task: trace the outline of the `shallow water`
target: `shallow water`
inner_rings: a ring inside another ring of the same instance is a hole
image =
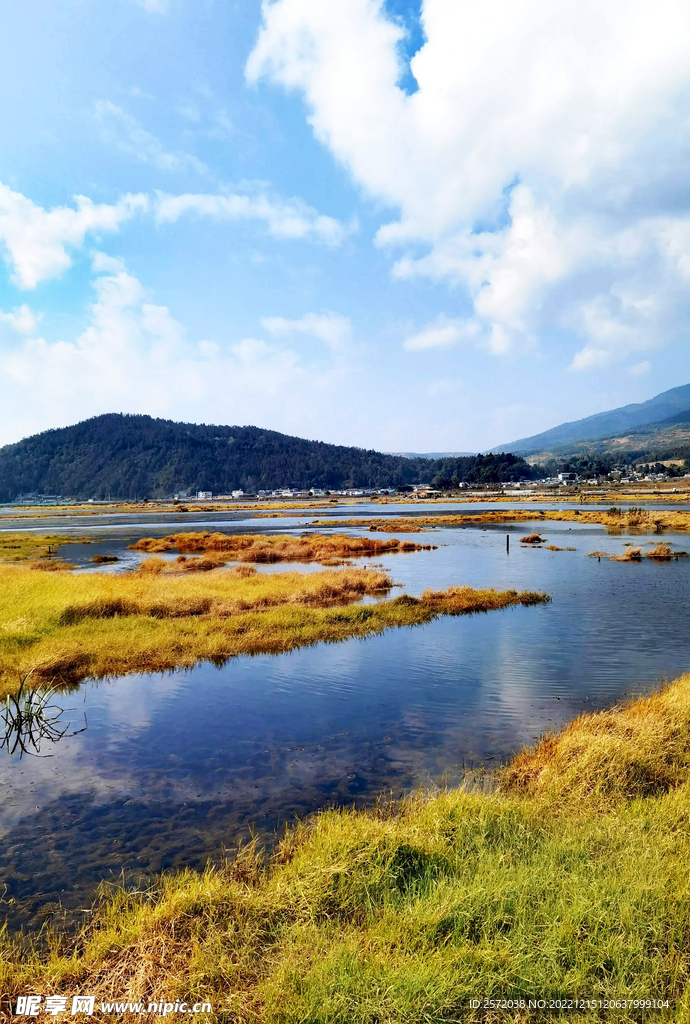
[[[554,599],[547,605],[437,620],[425,626],[393,630],[379,636],[298,650],[286,655],[236,658],[220,668],[205,664],[191,671],[91,683],[58,698],[71,734],[40,752],[50,757],[0,755],[0,777],[4,798],[0,814],[0,877],[6,886],[10,920],[37,926],[50,903],[60,899],[68,908],[87,908],[101,878],[137,880],[167,867],[201,866],[254,827],[263,836],[295,817],[330,804],[370,804],[383,792],[401,793],[415,786],[458,782],[466,766],[492,765],[583,710],[610,704],[690,668],[690,645],[685,610],[690,558],[666,563],[618,564],[585,557],[590,550],[622,551],[628,536],[608,536],[602,527],[539,524],[549,541],[578,550],[554,552],[520,546],[519,540],[532,526],[442,528],[417,539],[440,545],[437,550],[377,558],[409,594],[456,584],[546,590]],[[97,549],[122,552],[141,531],[108,530]],[[292,520],[260,521],[262,528],[298,529],[305,522]],[[94,546],[63,548],[65,558],[89,558]],[[682,550],[690,538],[664,533],[664,539]],[[235,527],[256,530],[259,523],[245,520]],[[643,549],[652,538],[638,537]]]

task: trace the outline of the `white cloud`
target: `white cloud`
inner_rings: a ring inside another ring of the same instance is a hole
[[[317,338],[322,341],[333,351],[339,353],[349,350],[352,342],[352,328],[349,318],[332,313],[322,314],[308,313],[298,319],[288,319],[281,317],[266,317],[261,320],[261,324],[272,336],[284,336],[305,335]]]
[[[350,369],[334,360],[310,362],[294,349],[255,337],[221,343],[211,340],[189,341],[183,328],[166,307],[152,303],[144,286],[119,263],[96,253],[93,264],[100,275],[94,281],[95,300],[88,309],[88,327],[74,340],[49,341],[34,335],[3,355],[0,365],[0,390],[4,396],[5,430],[13,430],[0,444],[39,430],[109,411],[139,412],[201,422],[254,423],[277,429],[293,429],[298,433],[319,433],[317,426],[332,411]],[[314,327],[336,343],[338,328],[345,334],[347,322],[332,317],[330,335],[326,317],[316,317]],[[17,323],[29,327],[29,315],[17,310]]]
[[[263,0],[263,25],[247,65],[248,82],[265,78],[304,95],[313,131],[373,199],[399,211],[399,216],[378,230],[378,244],[408,248],[393,266],[397,278],[424,276],[452,282],[466,290],[477,325],[496,354],[530,346],[558,329],[581,335],[573,366],[597,368],[676,337],[687,312],[682,284],[690,275],[690,202],[685,185],[690,154],[690,6],[677,0],[607,0],[571,0],[555,5],[548,0],[488,0],[480,4],[422,0],[421,19],[426,41],[410,63],[419,91],[407,96],[398,86],[402,70],[398,48],[402,28],[387,19],[382,0],[351,0],[332,6],[317,0]],[[652,291],[654,308],[644,305]]]
[[[404,348],[410,351],[422,351],[434,348],[444,348],[453,346],[463,341],[476,339],[479,334],[479,330],[476,323],[459,319],[451,319],[442,315],[421,331],[407,338],[404,342]]]
[[[0,184],[0,242],[4,246],[4,259],[12,268],[12,281],[21,288],[32,289],[43,280],[59,277],[72,264],[67,249],[82,247],[86,233],[105,231],[117,231],[121,223],[147,208],[148,200],[145,195],[126,195],[113,205],[95,204],[85,196],[74,196],[76,208],[56,207],[48,211],[5,185]]]
[[[632,353],[654,347],[658,319],[657,298],[653,295],[640,296],[633,293],[625,293],[612,289],[608,295],[600,295],[582,307],[583,328],[581,333],[588,338],[587,344],[573,357],[572,370],[582,370],[605,367]]]
[[[163,171],[178,172],[193,172],[203,175],[208,175],[208,167],[193,154],[167,151],[159,139],[145,129],[138,120],[122,108],[110,101],[105,100],[95,103],[95,114],[104,139],[113,144],[122,151]]]
[[[342,242],[348,231],[338,220],[321,214],[297,198],[287,201],[261,195],[253,196],[238,194],[200,194],[166,195],[159,192],[156,207],[156,216],[159,222],[174,222],[184,215],[191,213],[219,220],[259,220],[264,222],[269,232],[273,237],[285,239],[309,239],[336,246]]]
[[[0,323],[6,323],[15,331],[20,334],[28,335],[34,333],[39,322],[43,314],[35,314],[25,303],[19,307],[15,307],[10,313],[0,312]]]
[[[69,250],[82,249],[87,234],[118,230],[124,221],[153,209],[159,222],[174,222],[182,215],[192,212],[222,220],[262,220],[273,237],[285,239],[301,238],[330,245],[338,245],[347,234],[347,229],[337,220],[320,214],[298,198],[286,201],[265,196],[194,194],[176,196],[159,193],[153,204],[147,194],[127,194],[114,204],[96,203],[84,196],[73,197],[76,208],[61,206],[47,210],[0,182],[0,244],[5,262],[11,267],[11,279],[20,289],[34,289],[41,281],[60,277],[72,264]],[[112,269],[117,261],[102,254],[96,256],[96,271]]]

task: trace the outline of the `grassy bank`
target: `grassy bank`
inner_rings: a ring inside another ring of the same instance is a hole
[[[0,956],[0,985],[8,1001],[21,993],[94,993],[99,1000],[211,1002],[211,1021],[265,1024],[433,1024],[439,1022],[562,1020],[548,1000],[670,1000],[671,1010],[581,1008],[562,1015],[570,1021],[690,1019],[690,828],[690,676],[684,676],[661,693],[616,710],[583,717],[515,759],[500,777],[500,789],[488,797],[457,790],[367,812],[329,811],[291,829],[267,863],[250,847],[225,868],[167,876],[149,894],[109,891],[88,926],[75,940],[57,936],[39,952],[5,937]],[[546,1001],[547,1009],[470,1009],[471,998]]]
[[[0,532],[0,562],[18,562],[30,560],[37,560],[54,561],[60,546],[66,543],[92,543],[89,538],[72,538],[61,535],[48,535],[23,532]]]
[[[427,622],[439,614],[460,614],[548,600],[544,595],[457,587],[437,594],[428,590],[420,600],[405,596],[371,605],[351,605],[365,595],[384,595],[393,586],[387,574],[371,569],[351,568],[310,573],[259,574],[248,565],[201,574],[170,574],[158,571],[165,562],[151,558],[137,573],[119,574],[96,573],[84,574],[34,572],[30,567],[0,566],[0,693],[14,692],[27,672],[38,682],[74,683],[88,676],[98,677],[142,671],[157,671],[192,665],[202,660],[222,661],[237,654],[280,652],[311,644],[371,634],[392,627]]]
[[[203,533],[183,532],[160,538],[142,538],[130,547],[134,550],[151,553],[167,553],[177,551],[181,556],[202,554],[207,556],[203,563],[180,558],[180,567],[190,569],[200,565],[209,566],[234,561],[262,564],[285,562],[315,562],[326,565],[339,564],[350,558],[377,557],[386,554],[408,552],[433,549],[431,544],[422,545],[394,538],[387,540],[365,537],[356,537],[340,534],[324,535],[316,533],[303,536],[282,535]]]
[[[493,510],[475,514],[444,514],[410,517],[395,517],[376,519],[329,520],[319,519],[312,521],[311,526],[322,527],[332,526],[366,528],[373,532],[419,532],[428,527],[531,522],[541,523],[553,521],[603,525],[614,531],[628,530],[643,533],[657,533],[667,529],[682,531],[690,530],[690,511],[632,508],[627,510],[612,508],[607,510],[581,509],[527,509]]]

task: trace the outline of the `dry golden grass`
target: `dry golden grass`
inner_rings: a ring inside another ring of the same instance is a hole
[[[307,573],[259,574],[249,565],[209,573],[167,573],[165,560],[154,557],[145,561],[140,572],[125,574],[34,573],[30,567],[0,567],[0,693],[13,692],[29,671],[37,681],[71,684],[88,676],[99,677],[136,672],[166,670],[207,660],[222,661],[234,655],[250,653],[276,653],[311,644],[366,635],[392,627],[426,622],[440,614],[455,614],[547,600],[544,595],[451,588],[446,594],[426,595],[420,600],[408,596],[367,606],[352,606],[365,595],[385,595],[392,585],[387,573],[372,569],[350,568]]]
[[[545,543],[545,539],[538,534],[534,533],[534,534],[527,535],[520,538],[520,543],[528,545],[537,545]]]
[[[569,546],[564,547],[560,547],[553,544],[549,544],[546,549],[550,551],[575,551],[577,548]]]
[[[55,564],[60,561],[56,556],[60,546],[69,543],[92,543],[91,539],[82,537],[77,538],[60,535],[44,535],[22,532],[0,532],[0,562],[20,562],[30,560],[49,560]]]
[[[609,556],[609,560],[617,562],[640,562],[642,558],[642,553],[640,547],[629,547],[624,553],[616,555]]]
[[[672,551],[669,545],[663,544],[658,544],[653,549],[646,553],[646,557],[653,560],[662,561],[668,561],[676,557]]]
[[[690,766],[690,675],[684,675],[661,691],[607,711],[582,715],[565,727],[559,735],[547,735],[533,748],[522,751],[501,773],[502,792],[546,797],[556,802],[575,800],[597,801],[627,799],[658,794],[688,782]]]
[[[667,529],[682,531],[690,530],[690,510],[664,510],[633,508],[626,511],[622,509],[597,510],[584,508],[578,509],[531,509],[527,508],[496,510],[479,513],[440,514],[414,517],[392,517],[388,519],[314,520],[310,525],[324,527],[348,527],[357,526],[384,532],[419,532],[424,529],[439,526],[458,526],[488,523],[536,522],[555,521],[603,525],[615,532],[626,529],[641,533],[657,533]]]
[[[299,537],[290,535],[278,535],[274,536],[245,534],[231,535],[220,533],[180,533],[160,538],[143,538],[131,547],[135,550],[153,553],[166,553],[177,551],[182,555],[203,553],[211,558],[216,565],[229,561],[249,562],[267,564],[284,561],[299,562],[315,562],[333,564],[333,559],[341,560],[356,557],[377,557],[384,554],[425,550],[430,550],[432,546],[415,544],[408,541],[402,542],[395,538],[388,541],[381,541],[366,537],[354,537],[341,534],[328,535],[312,534]]]

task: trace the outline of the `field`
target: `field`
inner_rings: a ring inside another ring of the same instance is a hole
[[[422,795],[368,812],[328,811],[290,829],[268,861],[251,845],[223,867],[163,877],[149,892],[105,891],[91,921],[77,937],[50,935],[37,947],[5,936],[2,946],[0,984],[8,1002],[21,993],[94,993],[100,1000],[211,1002],[212,1012],[195,1019],[260,1024],[350,1024],[534,1021],[564,1019],[549,1001],[626,1000],[631,1004],[611,1011],[593,1005],[567,1010],[569,1021],[690,1019],[690,886],[686,869],[690,854],[690,676],[682,677],[662,692],[608,712],[584,716],[515,759],[498,776],[498,788],[487,795],[465,789]],[[471,1009],[471,998],[518,1001],[512,1009]],[[669,1013],[643,1007],[653,999],[668,1001]],[[528,1000],[545,1000],[544,1009],[529,1009]],[[117,1012],[101,1019],[125,1019]]]

